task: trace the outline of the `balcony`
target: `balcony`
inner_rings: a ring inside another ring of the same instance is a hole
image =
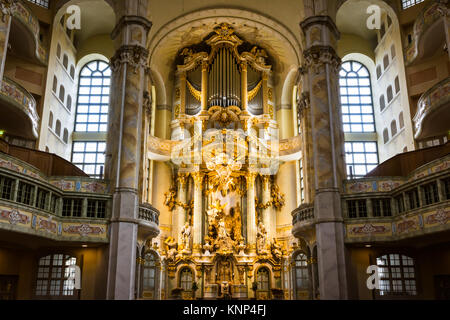
[[[32,165],[9,155],[0,152],[0,229],[3,238],[14,233],[20,233],[46,240],[104,244],[109,241],[108,230],[111,202],[111,196],[106,182],[89,178],[81,175],[69,177],[57,176],[48,176]]]
[[[345,182],[345,192],[342,198],[342,203],[345,226],[345,241],[349,243],[388,242],[404,240],[415,237],[422,237],[428,235],[444,234],[444,238],[450,234],[450,154],[446,155],[417,168],[406,175],[393,177],[385,176],[367,177],[362,179]],[[438,236],[429,239],[439,239]]]
[[[405,50],[405,57],[406,65],[410,65],[417,60],[427,58],[433,55],[438,51],[443,49],[446,42],[445,18],[448,10],[445,4],[433,2],[429,6],[425,7],[421,12],[415,21],[413,29],[412,41]]]
[[[314,204],[303,204],[298,208],[294,210],[291,214],[293,218],[293,227],[292,232],[294,236],[298,238],[301,237],[305,238],[309,238],[310,233],[315,231],[313,227],[314,227],[315,223],[314,210]]]
[[[423,94],[418,101],[418,111],[414,117],[415,133],[415,139],[423,139],[435,136],[443,135],[449,132],[450,128],[450,76],[435,85]]]
[[[39,119],[36,108],[36,102],[33,96],[24,88],[12,80],[6,77],[4,77],[1,84],[0,93],[0,129],[5,131],[9,135],[21,137],[32,140],[38,139]]]
[[[40,27],[38,19],[34,15],[31,9],[22,1],[18,1],[15,9],[13,13],[13,18],[11,21],[11,26],[9,40],[9,44],[11,45],[11,49],[14,54],[30,59],[42,65],[47,65],[48,59],[48,54],[46,49],[45,49],[40,41]]]
[[[146,239],[156,237],[160,233],[159,226],[159,218],[160,212],[155,208],[149,204],[141,204],[139,208],[138,217],[138,239],[145,241]]]

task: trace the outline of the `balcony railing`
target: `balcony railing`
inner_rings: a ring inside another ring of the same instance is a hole
[[[6,230],[28,234],[60,241],[108,242],[108,225],[110,217],[111,196],[108,192],[108,188],[106,182],[84,177],[49,177],[30,165],[0,152],[0,230]]]
[[[158,210],[151,206],[146,204],[142,204],[139,208],[139,213],[138,218],[145,221],[154,223],[159,226],[159,216],[160,214]]]
[[[314,205],[312,204],[305,204],[307,205],[303,205],[296,209],[292,212],[293,221],[293,225],[302,222],[310,221],[314,220]]]
[[[424,8],[416,19],[414,24],[413,31],[412,41],[405,50],[405,60],[407,65],[412,64],[419,54],[419,45],[422,38],[425,33],[440,19],[444,17],[447,10],[445,4],[438,3],[433,1],[430,5]],[[441,31],[445,33],[445,29]]]
[[[434,131],[437,130],[447,132],[450,128],[450,124],[445,117],[450,113],[449,105],[450,107],[450,76],[435,85],[424,93],[420,98],[418,102],[418,109],[416,114],[414,117],[415,131],[415,138],[418,139],[423,135],[424,130],[424,121],[428,116],[442,107],[444,107],[442,121],[444,121],[443,126],[438,125],[436,129],[437,121],[426,131],[430,131],[426,136],[436,135],[440,133]]]
[[[28,117],[31,122],[32,127],[33,135],[36,139],[38,137],[39,119],[36,108],[36,102],[33,96],[27,90],[17,83],[10,79],[5,76],[1,84],[0,93],[7,102],[10,102],[22,111]]]
[[[36,49],[35,52],[36,57],[42,64],[46,65],[48,61],[48,55],[47,51],[43,46],[40,40],[40,29],[39,22],[37,18],[33,13],[31,9],[24,3],[22,1],[18,1],[15,9],[13,13],[13,17],[22,23],[29,31],[33,35]]]

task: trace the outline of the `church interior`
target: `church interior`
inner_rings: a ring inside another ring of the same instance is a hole
[[[348,300],[450,300],[450,5],[448,0],[92,0],[0,0],[0,300]]]

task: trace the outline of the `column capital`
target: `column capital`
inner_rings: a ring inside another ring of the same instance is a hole
[[[16,10],[17,8],[17,6],[18,0],[0,0],[0,10],[2,13],[2,21],[5,22],[5,17],[8,16],[12,16]]]
[[[300,118],[302,118],[306,110],[309,109],[310,105],[310,95],[309,91],[304,91],[306,92],[302,92],[299,98],[298,103],[298,113]]]
[[[307,69],[312,70],[317,74],[322,66],[329,64],[334,70],[334,71],[338,71],[341,64],[341,60],[332,46],[325,46],[320,45],[316,46],[312,46],[304,51],[304,57],[305,63],[304,67]]]
[[[135,68],[135,72],[137,72],[138,68],[146,68],[147,61],[149,54],[147,49],[139,45],[123,45],[116,51],[115,55],[111,59],[111,68],[113,72],[117,72],[122,65],[126,63]]]
[[[191,173],[192,178],[193,176],[194,182],[196,187],[202,187],[203,177],[204,179],[204,174],[199,171],[197,172],[195,172]]]
[[[177,177],[181,187],[183,188],[187,187],[186,186],[188,175],[184,173],[178,173]]]

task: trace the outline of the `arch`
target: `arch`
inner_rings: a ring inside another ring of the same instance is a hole
[[[68,63],[69,63],[67,54],[65,53],[63,56],[63,65],[66,70],[68,69]]]
[[[61,102],[64,104],[65,98],[65,89],[63,85],[60,85],[59,94],[58,96]]]
[[[179,274],[179,279],[178,283],[179,287],[185,290],[186,291],[191,291],[192,289],[192,285],[194,282],[194,274],[193,270],[189,267],[188,266],[184,266],[180,269]]]
[[[399,128],[402,129],[404,128],[404,120],[403,111],[399,113]]]
[[[392,44],[391,49],[391,60],[393,60],[396,56],[396,51],[395,44]]]
[[[396,95],[400,90],[400,85],[399,76],[396,76],[394,84],[395,90]]]
[[[52,86],[52,90],[55,94],[57,93],[57,89],[58,81],[56,75],[54,75],[53,80]]]
[[[75,69],[74,65],[71,65],[70,70],[70,76],[73,80],[75,76]]]
[[[63,140],[67,145],[68,141],[68,129],[66,128],[64,128],[63,135]]]
[[[379,100],[380,106],[380,112],[384,110],[386,106],[385,100],[385,96],[383,95],[381,95]]]
[[[383,65],[385,71],[388,68],[389,64],[389,56],[390,55],[386,54],[383,59]]]
[[[391,130],[391,136],[394,137],[397,133],[397,124],[395,119],[391,121],[391,126],[390,124]]]
[[[376,69],[377,79],[379,79],[381,77],[382,73],[382,69],[380,65],[378,65]]]
[[[393,90],[391,85],[389,85],[387,89],[387,102],[390,103],[393,99]]]
[[[61,124],[60,120],[57,120],[56,123],[55,128],[55,132],[59,137],[61,133]]]
[[[47,145],[45,148],[45,152],[50,153],[50,151]]]
[[[266,266],[260,266],[256,271],[255,281],[257,285],[257,298],[270,298],[271,280],[271,276],[270,269]]]
[[[66,104],[66,106],[69,111],[71,111],[72,103],[72,98],[69,94],[67,97]]]
[[[383,140],[385,144],[389,141],[389,133],[387,128],[386,127],[383,131]]]
[[[371,75],[369,69],[361,62],[353,60],[343,62],[339,73],[340,95],[343,120],[343,124],[344,132],[349,132],[353,133],[360,132],[375,132],[375,122],[373,108]]]
[[[102,60],[94,60],[86,63],[80,70],[79,79],[76,116],[75,123],[75,132],[106,132],[108,123],[109,102],[111,78],[111,69],[108,63]]]
[[[141,290],[140,296],[147,298],[155,299],[158,297],[159,285],[159,278],[160,258],[157,252],[153,250],[147,250],[142,254],[143,260],[141,275]]]
[[[295,252],[293,256],[294,266],[294,278],[295,286],[296,290],[308,290],[309,292],[310,286],[310,273],[307,254],[303,251],[299,251]]]
[[[56,55],[59,60],[61,57],[61,46],[58,42],[57,47]]]
[[[49,116],[48,127],[52,129],[53,127],[53,113],[54,112],[50,111]]]

